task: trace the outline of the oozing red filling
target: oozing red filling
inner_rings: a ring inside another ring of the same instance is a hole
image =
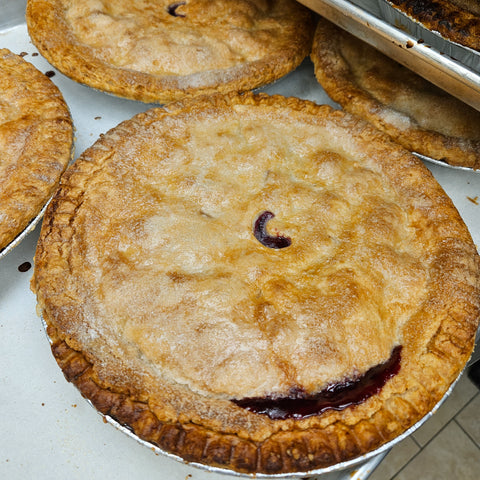
[[[177,11],[178,8],[186,4],[186,1],[178,1],[180,2],[175,2],[167,6],[167,12],[171,15],[177,17],[185,17],[185,15],[178,12]]]
[[[264,211],[259,215],[254,224],[253,232],[256,239],[263,245],[269,248],[275,249],[279,249],[287,247],[291,245],[291,240],[289,237],[278,235],[271,235],[267,232],[266,227],[267,222],[275,216],[272,212],[268,211]]]
[[[359,404],[380,391],[389,379],[398,373],[400,368],[402,346],[396,346],[392,351],[390,358],[385,362],[371,368],[363,375],[354,379],[330,385],[319,393],[313,394],[307,394],[303,389],[293,389],[287,397],[262,397],[246,398],[232,401],[237,405],[255,413],[268,415],[272,419],[303,418],[321,413],[329,409],[341,410],[353,405]]]

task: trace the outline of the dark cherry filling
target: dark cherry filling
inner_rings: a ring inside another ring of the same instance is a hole
[[[324,390],[316,394],[311,395],[300,389],[295,389],[290,392],[289,396],[277,398],[271,397],[258,397],[233,400],[235,404],[252,412],[267,415],[272,419],[281,419],[294,418],[299,419],[314,415],[320,414],[329,409],[341,410],[354,405],[358,405],[381,390],[388,380],[399,372],[400,368],[402,346],[395,346],[389,359],[385,362],[369,369],[365,374],[358,378],[327,386]]]
[[[179,1],[181,2],[176,2],[171,4],[167,6],[167,12],[171,15],[177,17],[185,17],[186,15],[177,12],[177,8],[186,4],[186,1]]]
[[[259,216],[255,222],[253,232],[256,239],[263,245],[269,248],[278,249],[287,247],[291,245],[291,238],[279,235],[270,235],[266,229],[266,225],[269,220],[275,216],[272,212],[268,211],[263,211]]]

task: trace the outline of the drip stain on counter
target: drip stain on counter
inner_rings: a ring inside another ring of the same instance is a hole
[[[24,262],[18,266],[18,271],[23,273],[29,271],[31,267],[32,266],[30,262],[26,261],[27,262]]]

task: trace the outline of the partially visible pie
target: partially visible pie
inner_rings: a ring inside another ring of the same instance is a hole
[[[423,25],[427,29],[440,34],[446,39],[475,50],[480,51],[480,3],[476,0],[386,0],[393,8],[407,15]]]
[[[480,169],[480,112],[462,102],[339,27],[322,18],[317,25],[311,57],[314,64],[316,77],[329,96],[347,111],[361,116],[392,137],[406,148],[410,150],[455,166],[462,166],[476,169]]]
[[[71,157],[73,140],[73,131],[72,122],[68,108],[60,92],[50,79],[21,57],[6,49],[0,49],[0,251],[4,249],[19,235],[40,212],[53,193],[59,182],[60,177]]]
[[[66,175],[46,214],[36,254],[33,287],[52,342],[53,354],[66,376],[103,413],[130,427],[136,435],[183,459],[239,472],[271,474],[312,471],[363,455],[392,440],[423,418],[439,401],[462,370],[472,350],[480,309],[480,267],[478,254],[467,229],[449,198],[421,162],[372,126],[349,114],[297,99],[247,93],[202,97],[147,111],[115,127],[82,154]]]
[[[203,93],[249,90],[274,81],[296,68],[310,51],[314,25],[311,12],[294,0],[187,0],[183,1],[161,0],[110,1],[86,0],[28,0],[26,15],[29,34],[42,55],[64,74],[79,82],[110,93],[135,100],[164,103],[172,100]]]

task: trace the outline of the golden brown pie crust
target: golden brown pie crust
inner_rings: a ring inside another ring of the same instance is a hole
[[[72,154],[73,132],[72,122],[69,111],[60,92],[50,79],[21,57],[6,49],[0,49],[0,251],[9,245],[28,225],[40,212],[53,193],[59,182],[60,176],[66,167]]]
[[[480,168],[480,112],[467,105],[396,62],[369,45],[324,19],[320,19],[315,34],[311,57],[314,64],[316,77],[329,96],[347,111],[360,116],[388,134],[407,149],[455,166],[462,166],[476,169]]]
[[[467,47],[480,51],[480,6],[478,1],[474,0],[387,0],[392,7],[406,14],[423,25],[426,28],[432,31],[440,33],[446,39]]]
[[[297,67],[310,51],[314,25],[311,11],[292,0],[224,0],[212,2],[208,0],[188,0],[181,2],[144,0],[129,2],[118,0],[103,2],[92,0],[28,0],[26,13],[27,25],[32,40],[43,56],[63,73],[76,81],[119,96],[137,100],[162,103],[202,93],[250,90],[278,79]]]
[[[202,97],[141,113],[106,133],[70,167],[46,213],[37,250],[32,284],[52,342],[53,354],[64,373],[99,410],[132,429],[137,436],[187,460],[240,472],[273,474],[315,470],[368,453],[403,433],[430,411],[461,372],[472,350],[480,309],[480,260],[468,231],[449,198],[420,161],[369,124],[346,113],[298,99],[250,94]],[[353,377],[386,360],[395,345],[402,345],[401,369],[380,391],[360,404],[303,418],[272,419],[237,406],[232,400],[251,395],[287,394],[296,386],[312,392]],[[264,208],[277,214],[268,228],[291,238],[291,245],[281,249],[267,248],[253,236],[252,223]]]

